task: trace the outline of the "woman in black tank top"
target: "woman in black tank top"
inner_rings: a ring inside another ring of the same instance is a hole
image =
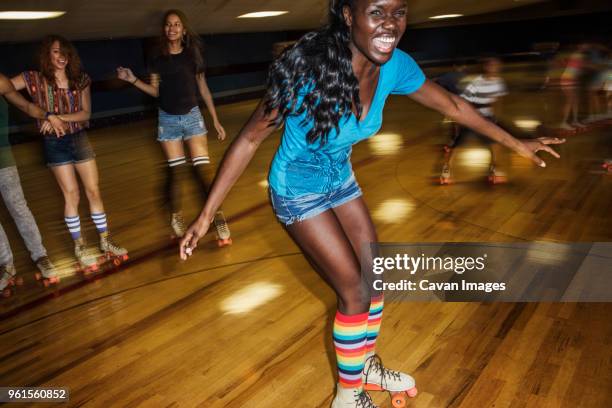
[[[204,62],[202,54],[202,43],[199,36],[192,28],[185,14],[179,10],[168,10],[164,16],[158,51],[154,58],[149,62],[150,79],[149,84],[136,77],[128,67],[117,67],[118,78],[130,83],[149,95],[159,99],[159,115],[158,138],[167,160],[167,175],[165,189],[166,198],[172,214],[171,225],[175,235],[180,238],[185,231],[180,200],[180,176],[187,163],[184,144],[188,147],[191,159],[193,173],[200,186],[204,200],[208,191],[206,168],[210,162],[206,135],[207,131],[198,103],[198,92],[204,101],[212,118],[219,140],[224,141],[226,134],[218,119],[214,103],[204,75]]]

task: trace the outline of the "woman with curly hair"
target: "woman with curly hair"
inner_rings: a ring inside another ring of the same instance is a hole
[[[54,175],[64,197],[64,220],[74,241],[75,255],[82,269],[97,269],[97,260],[86,251],[84,239],[81,234],[81,226],[78,208],[80,197],[77,174],[83,184],[88,201],[91,217],[99,234],[99,248],[107,257],[127,259],[127,250],[116,244],[110,236],[105,211],[98,184],[99,176],[94,152],[89,142],[86,131],[91,114],[90,77],[82,71],[80,59],[74,46],[62,36],[50,35],[43,40],[39,57],[40,63],[40,71],[26,71],[11,80],[17,90],[26,89],[34,103],[46,111],[45,120],[38,120],[38,129],[43,136],[44,154],[46,163]],[[65,135],[58,134],[53,128],[64,127]]]
[[[385,368],[375,351],[383,310],[383,297],[369,285],[372,259],[371,244],[377,241],[375,229],[351,167],[350,158],[352,145],[375,134],[381,128],[383,107],[389,94],[403,94],[508,147],[541,166],[546,164],[533,153],[543,150],[559,157],[547,144],[563,142],[558,140],[519,141],[483,117],[463,99],[447,92],[427,79],[411,56],[396,48],[406,28],[407,5],[405,0],[338,0],[330,2],[330,21],[324,28],[306,35],[293,47],[282,54],[271,66],[266,95],[225,155],[201,214],[188,229],[180,245],[181,258],[186,259],[206,232],[216,209],[246,167],[261,143],[279,124],[284,124],[284,133],[270,170],[269,180],[271,201],[277,217],[314,267],[337,294],[337,311],[333,326],[333,340],[336,352],[339,378],[332,408],[376,407],[366,391],[384,389],[394,393],[406,392],[410,396],[416,395],[415,381],[410,375]]]
[[[151,78],[148,84],[135,76],[129,68],[123,67],[117,68],[118,78],[128,82],[149,95],[159,99],[158,128],[158,138],[167,160],[167,171],[165,194],[171,210],[170,224],[176,236],[183,237],[185,228],[181,210],[180,183],[180,175],[186,163],[184,143],[189,148],[193,174],[200,186],[204,201],[209,188],[206,176],[206,168],[210,163],[207,141],[207,130],[198,103],[198,92],[204,101],[213,119],[213,123],[220,140],[225,140],[225,131],[218,119],[214,103],[204,75],[204,59],[202,53],[202,42],[199,36],[191,26],[187,17],[181,10],[169,10],[164,14],[158,52],[150,64]]]

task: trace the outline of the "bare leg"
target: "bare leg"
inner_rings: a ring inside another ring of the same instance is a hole
[[[104,208],[99,187],[99,176],[96,161],[97,160],[94,159],[75,164],[75,167],[79,175],[85,189],[86,195],[88,199],[91,214],[104,213]]]
[[[69,165],[53,166],[50,168],[56,179],[64,197],[65,205],[64,216],[67,217],[78,215],[78,207],[80,199],[80,193],[74,165],[68,164]]]
[[[359,255],[355,252],[351,243],[334,211],[328,210],[318,216],[287,226],[287,230],[302,250],[317,266],[317,270],[332,287],[338,296],[338,308],[341,313],[348,315],[353,315],[368,312],[370,300],[363,287],[361,277],[361,267],[359,261]],[[354,242],[359,238],[353,237]]]

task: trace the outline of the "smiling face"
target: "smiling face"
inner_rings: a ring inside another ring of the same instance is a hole
[[[59,41],[55,41],[51,46],[49,51],[50,55],[50,60],[52,65],[55,70],[64,70],[68,64],[68,59],[64,52],[62,51],[61,46]]]
[[[343,11],[344,17],[351,31],[352,44],[354,48],[375,64],[382,65],[390,59],[393,53],[406,29],[407,5],[405,0],[356,0],[353,7],[345,7]]]
[[[166,38],[170,41],[182,41],[182,39],[185,34],[185,29],[181,20],[176,14],[171,14],[167,16],[165,22],[164,31]]]

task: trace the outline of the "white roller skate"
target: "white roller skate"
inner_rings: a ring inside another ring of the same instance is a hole
[[[217,243],[218,247],[222,247],[227,246],[232,244],[231,234],[226,220],[224,215],[222,211],[217,211],[213,220],[216,229],[217,235]]]
[[[87,275],[98,270],[99,269],[96,257],[91,254],[86,247],[82,237],[74,241],[75,245],[75,256],[77,260],[78,264],[78,272],[81,272]]]
[[[119,266],[123,262],[125,262],[128,258],[128,251],[124,248],[116,244],[110,235],[108,231],[100,234],[100,250],[104,255],[106,261],[111,261],[115,266]]]
[[[440,184],[443,185],[447,185],[452,183],[451,177],[450,166],[446,163],[443,167],[442,172],[440,176]]]
[[[16,285],[22,285],[24,281],[20,278],[16,278],[16,270],[13,264],[9,263],[10,264],[0,265],[0,291],[2,291],[3,297],[7,298],[12,295],[12,288]]]
[[[182,213],[178,212],[177,213],[173,213],[171,217],[171,226],[174,234],[172,238],[182,238],[185,234],[186,228],[185,230],[185,225]]]
[[[331,406],[331,408],[380,408],[374,404],[369,395],[365,390],[363,390],[352,388],[344,388],[338,384],[336,390],[336,394]]]
[[[407,374],[385,368],[379,356],[373,355],[366,359],[363,374],[364,389],[368,391],[387,391],[391,397],[393,407],[398,408],[402,408],[406,406],[407,401],[406,397],[414,398],[418,392],[415,386],[415,382],[414,378]]]
[[[507,178],[505,174],[497,170],[495,166],[491,165],[489,169],[488,182],[493,185],[498,184],[503,184],[507,182]]]
[[[59,282],[59,277],[58,277],[54,266],[51,262],[47,256],[43,256],[36,261],[36,265],[39,270],[35,275],[36,280],[43,283],[44,286],[47,287],[51,284],[55,284]]]

